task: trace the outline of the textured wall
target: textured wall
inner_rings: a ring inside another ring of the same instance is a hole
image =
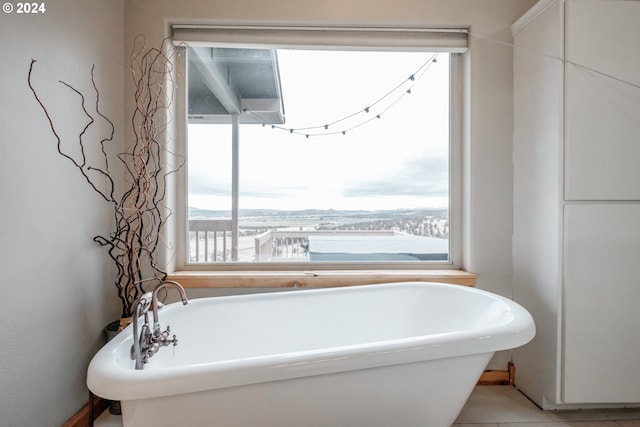
[[[79,98],[59,84],[57,80],[64,80],[86,93],[91,93],[90,71],[92,64],[96,64],[96,82],[101,90],[101,110],[116,123],[116,144],[122,145],[123,112],[123,2],[111,0],[57,0],[45,2],[46,12],[38,14],[0,13],[0,200],[0,264],[2,273],[0,304],[0,410],[2,426],[60,426],[88,401],[85,381],[88,362],[103,342],[101,327],[119,315],[112,279],[112,267],[104,250],[91,240],[95,234],[108,232],[112,221],[108,206],[91,190],[71,164],[56,153],[54,138],[44,115],[28,88],[27,75],[30,59],[38,59],[33,75],[33,82],[53,116],[60,136],[73,145],[86,122],[79,104]]]

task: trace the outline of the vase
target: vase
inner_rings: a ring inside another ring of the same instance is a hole
[[[120,319],[109,323],[104,327],[104,331],[105,341],[108,342],[112,339],[124,328],[123,324],[123,320],[125,321],[124,325],[126,326],[126,319]],[[109,412],[114,415],[121,415],[121,406],[120,401],[110,401],[109,408]]]
[[[116,321],[111,322],[104,327],[104,331],[105,341],[108,342],[118,334],[120,330],[120,320],[116,320]]]

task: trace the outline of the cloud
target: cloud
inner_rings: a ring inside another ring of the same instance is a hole
[[[231,192],[231,188],[230,184],[223,184],[214,182],[210,179],[203,179],[203,177],[195,176],[189,176],[189,193],[195,195],[220,196],[230,196]]]
[[[240,198],[247,198],[279,199],[304,194],[310,191],[308,187],[284,186],[270,186],[264,182],[241,182],[240,187]],[[231,197],[231,183],[227,180],[217,180],[197,174],[194,174],[189,177],[189,191],[190,195],[205,196]]]
[[[353,206],[348,203],[357,202],[360,207],[369,202],[373,209],[379,209],[387,203],[385,197],[402,197],[406,200],[425,201],[425,199],[447,199],[449,194],[448,181],[448,160],[446,156],[432,157],[420,156],[402,163],[396,168],[381,172],[378,168],[363,163],[352,166],[362,170],[372,169],[366,174],[361,174],[359,179],[339,185],[335,182],[317,185],[307,181],[295,174],[283,185],[283,180],[271,180],[269,176],[264,176],[260,179],[241,179],[240,188],[240,196],[243,206],[262,207],[284,206],[288,204],[299,208],[330,207]],[[202,174],[191,174],[189,185],[189,194],[195,198],[205,197],[209,200],[222,198],[227,199],[231,197],[231,185],[228,179],[206,177]]]
[[[420,157],[406,162],[398,169],[381,176],[375,176],[370,179],[348,185],[343,194],[348,197],[389,196],[443,197],[447,197],[449,192],[448,177],[448,159],[440,157]],[[360,167],[366,168],[366,165]]]

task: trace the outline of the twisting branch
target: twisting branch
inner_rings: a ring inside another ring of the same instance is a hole
[[[31,61],[28,74],[28,85],[46,117],[52,132],[57,141],[57,151],[74,165],[93,189],[113,207],[114,228],[108,236],[94,236],[94,241],[107,248],[107,253],[116,265],[115,283],[122,306],[122,318],[130,317],[138,299],[148,287],[166,278],[166,273],[160,266],[157,259],[162,230],[172,212],[165,202],[168,177],[178,171],[184,164],[184,159],[168,151],[166,145],[167,112],[172,103],[172,62],[175,51],[166,39],[160,49],[149,47],[144,36],[138,36],[135,40],[130,69],[134,84],[134,110],[131,120],[134,138],[123,152],[118,153],[115,157],[123,166],[124,176],[115,177],[111,169],[107,145],[113,142],[115,128],[113,122],[99,110],[100,93],[95,81],[94,66],[91,70],[91,80],[96,100],[92,112],[87,109],[85,95],[70,84],[63,81],[59,82],[80,97],[80,105],[88,121],[78,133],[77,143],[80,154],[75,157],[63,148],[63,142],[55,127],[52,117],[32,84],[32,75],[36,60]],[[94,143],[101,159],[95,164],[91,164],[85,151],[91,142],[85,141],[88,130],[97,125],[96,120],[106,122],[110,128],[108,135]],[[167,158],[173,158],[176,164],[171,166]],[[105,180],[107,188],[101,191]]]

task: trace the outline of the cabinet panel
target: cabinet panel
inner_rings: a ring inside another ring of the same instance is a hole
[[[562,387],[564,403],[615,403],[640,401],[640,308],[640,278],[637,273],[640,262],[640,204],[573,204],[565,207],[564,278],[563,309],[563,380]]]
[[[637,45],[640,38],[640,1],[568,0],[566,4],[566,57],[565,70],[566,122],[565,147],[566,153],[565,196],[567,200],[640,200],[640,138],[640,50]]]
[[[640,2],[624,0],[567,0],[566,5],[566,57],[568,62],[586,67],[631,83],[636,86],[640,85],[640,51],[637,44],[640,39]]]
[[[640,200],[640,126],[640,90],[620,81],[594,73],[571,64],[566,64],[565,103],[565,199],[570,200]]]

